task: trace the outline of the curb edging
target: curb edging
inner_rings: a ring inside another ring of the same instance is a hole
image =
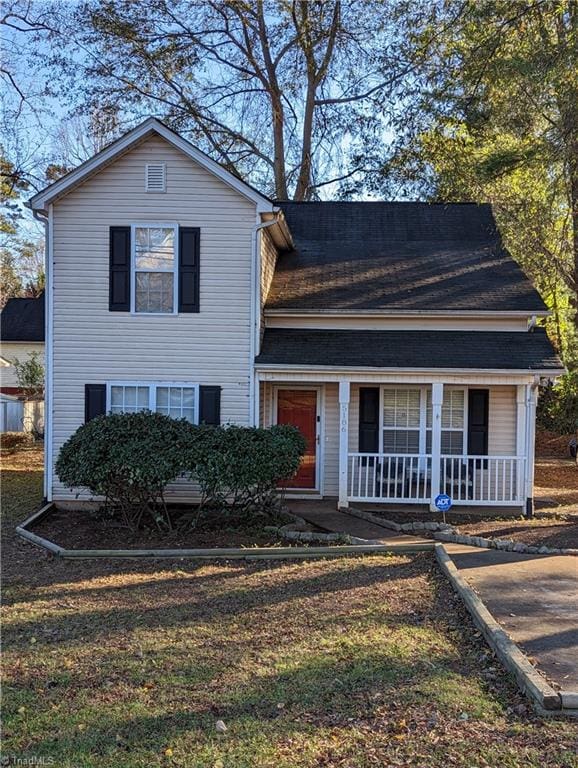
[[[542,715],[565,715],[578,718],[578,710],[573,708],[572,694],[556,691],[532,665],[527,657],[499,624],[478,595],[462,576],[442,543],[436,543],[435,548],[436,559],[442,571],[462,600],[485,639],[507,670],[514,674],[519,686],[531,699],[538,713]]]
[[[422,533],[425,531],[435,534],[437,532],[456,532],[457,528],[447,523],[440,523],[435,521],[400,523],[381,517],[370,512],[352,507],[347,507],[340,510],[346,514],[371,522],[387,529],[402,533]]]
[[[517,554],[564,555],[578,556],[578,548],[557,548],[542,546],[535,546],[529,545],[509,539],[505,540],[459,533],[459,527],[444,523],[432,522],[417,522],[400,524],[369,512],[352,507],[340,510],[350,515],[401,533],[419,533],[428,532],[432,534],[433,538],[443,542],[461,544],[480,548],[495,549],[501,551],[513,552]]]
[[[446,531],[438,531],[433,534],[434,538],[440,541],[459,544],[481,548],[492,549],[499,551],[512,552],[516,554],[563,555],[578,556],[578,549],[572,548],[555,548],[543,546],[537,546],[527,545],[521,542],[516,542],[510,539],[493,539],[480,536],[474,536]]]
[[[384,545],[384,543],[350,537],[352,543],[334,546],[227,548],[165,549],[72,550],[64,548],[28,530],[28,526],[52,510],[54,504],[50,502],[31,515],[15,528],[16,534],[23,539],[61,558],[70,560],[110,558],[127,558],[138,559],[142,558],[209,559],[240,559],[251,560],[260,559],[264,560],[335,557],[355,555],[395,553],[410,554],[433,549],[434,542],[410,544],[406,543]]]

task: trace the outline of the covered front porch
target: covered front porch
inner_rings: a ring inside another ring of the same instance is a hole
[[[304,432],[308,445],[301,469],[287,492],[297,498],[336,498],[340,509],[358,503],[427,505],[434,511],[437,494],[448,494],[456,507],[505,508],[532,511],[533,455],[537,381],[533,375],[494,374],[388,373],[350,372],[344,374],[316,371],[260,370],[255,380],[260,424],[293,423]]]

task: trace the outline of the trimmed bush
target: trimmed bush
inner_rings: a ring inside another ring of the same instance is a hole
[[[171,529],[171,521],[164,497],[166,486],[183,472],[185,451],[191,451],[194,444],[195,428],[185,420],[176,420],[164,415],[148,412],[140,412],[132,414],[112,414],[95,418],[79,428],[62,447],[56,465],[56,472],[61,482],[71,488],[85,487],[95,495],[104,496],[107,509],[119,512],[127,526],[134,529],[145,522],[152,523],[161,531]]]
[[[56,465],[56,472],[61,482],[71,488],[87,488],[93,495],[104,497],[107,510],[119,513],[128,527],[135,529],[146,523],[153,524],[160,530],[171,530],[172,524],[164,496],[166,485],[183,475],[198,483],[202,494],[201,507],[222,508],[232,507],[243,513],[253,508],[262,511],[273,510],[280,498],[279,490],[298,469],[305,447],[305,440],[296,428],[289,426],[277,426],[267,429],[236,427],[193,426],[189,422],[150,412],[141,412],[133,414],[112,414],[95,418],[79,428],[61,448]]]
[[[202,494],[201,507],[208,506],[221,508],[229,506],[241,511],[257,508],[264,511],[274,509],[281,497],[280,491],[297,471],[305,449],[305,440],[297,428],[285,424],[266,429],[231,426],[205,429],[201,440],[197,440],[194,448],[188,452],[190,463],[187,470],[199,483]]]
[[[23,432],[5,432],[0,434],[0,449],[3,451],[11,451],[32,445],[34,441],[34,437],[31,433]]]

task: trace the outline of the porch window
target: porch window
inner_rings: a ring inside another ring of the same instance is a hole
[[[465,392],[464,388],[454,388],[444,387],[444,391],[441,418],[441,455],[460,455],[464,454],[465,411],[466,403]],[[432,424],[432,398],[431,389],[427,389],[426,428],[426,452],[431,454]]]
[[[419,453],[420,443],[420,437],[421,389],[395,389],[385,388],[383,392],[383,453],[414,454]]]
[[[432,396],[431,387],[424,386],[412,388],[398,388],[384,387],[382,391],[383,403],[382,452],[388,454],[432,454]],[[442,408],[441,451],[442,455],[463,455],[465,447],[466,413],[466,392],[465,388],[445,387]]]
[[[133,246],[134,311],[138,313],[161,314],[174,314],[176,305],[175,294],[177,285],[176,274],[176,226],[169,224],[139,225],[133,225],[133,235],[131,239]]]
[[[198,423],[198,410],[199,404],[198,385],[190,383],[168,383],[164,382],[150,383],[114,382],[107,385],[107,411],[114,413],[132,413],[148,410],[164,414],[177,419],[184,418],[193,424]]]

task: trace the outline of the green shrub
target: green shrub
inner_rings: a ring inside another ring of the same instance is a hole
[[[549,385],[541,389],[538,404],[537,422],[540,427],[561,435],[573,433],[578,429],[578,371],[574,370],[561,377],[555,385]]]
[[[120,512],[126,525],[133,529],[145,522],[153,522],[159,530],[171,529],[171,521],[164,498],[165,487],[183,472],[185,450],[193,450],[195,428],[184,420],[176,420],[164,415],[148,412],[139,412],[132,414],[113,414],[97,417],[79,428],[61,448],[56,465],[56,472],[61,482],[71,488],[85,487],[96,495],[105,497],[106,508]]]
[[[239,510],[255,508],[262,510],[272,509],[281,497],[279,491],[298,470],[301,458],[305,450],[305,441],[297,428],[280,424],[269,429],[232,426],[205,429],[200,440],[196,441],[194,449],[188,452],[189,459],[188,472],[199,483],[202,495],[201,507],[210,506],[221,508],[231,506]]]
[[[156,413],[140,412],[135,414],[113,414],[97,417],[79,428],[61,448],[56,465],[56,472],[61,482],[71,488],[86,488],[95,495],[104,497],[107,509],[120,513],[128,527],[134,529],[146,522],[154,522],[159,530],[170,530],[172,525],[164,494],[167,485],[182,474],[199,483],[202,496],[201,507],[234,508],[243,512],[253,508],[263,511],[272,509],[280,497],[279,490],[298,469],[305,447],[304,439],[295,427],[277,426],[267,429],[231,426],[225,427],[194,426],[185,420],[176,420]]]
[[[0,449],[3,451],[11,451],[28,446],[32,445],[34,441],[33,435],[27,432],[5,432],[0,434]]]

